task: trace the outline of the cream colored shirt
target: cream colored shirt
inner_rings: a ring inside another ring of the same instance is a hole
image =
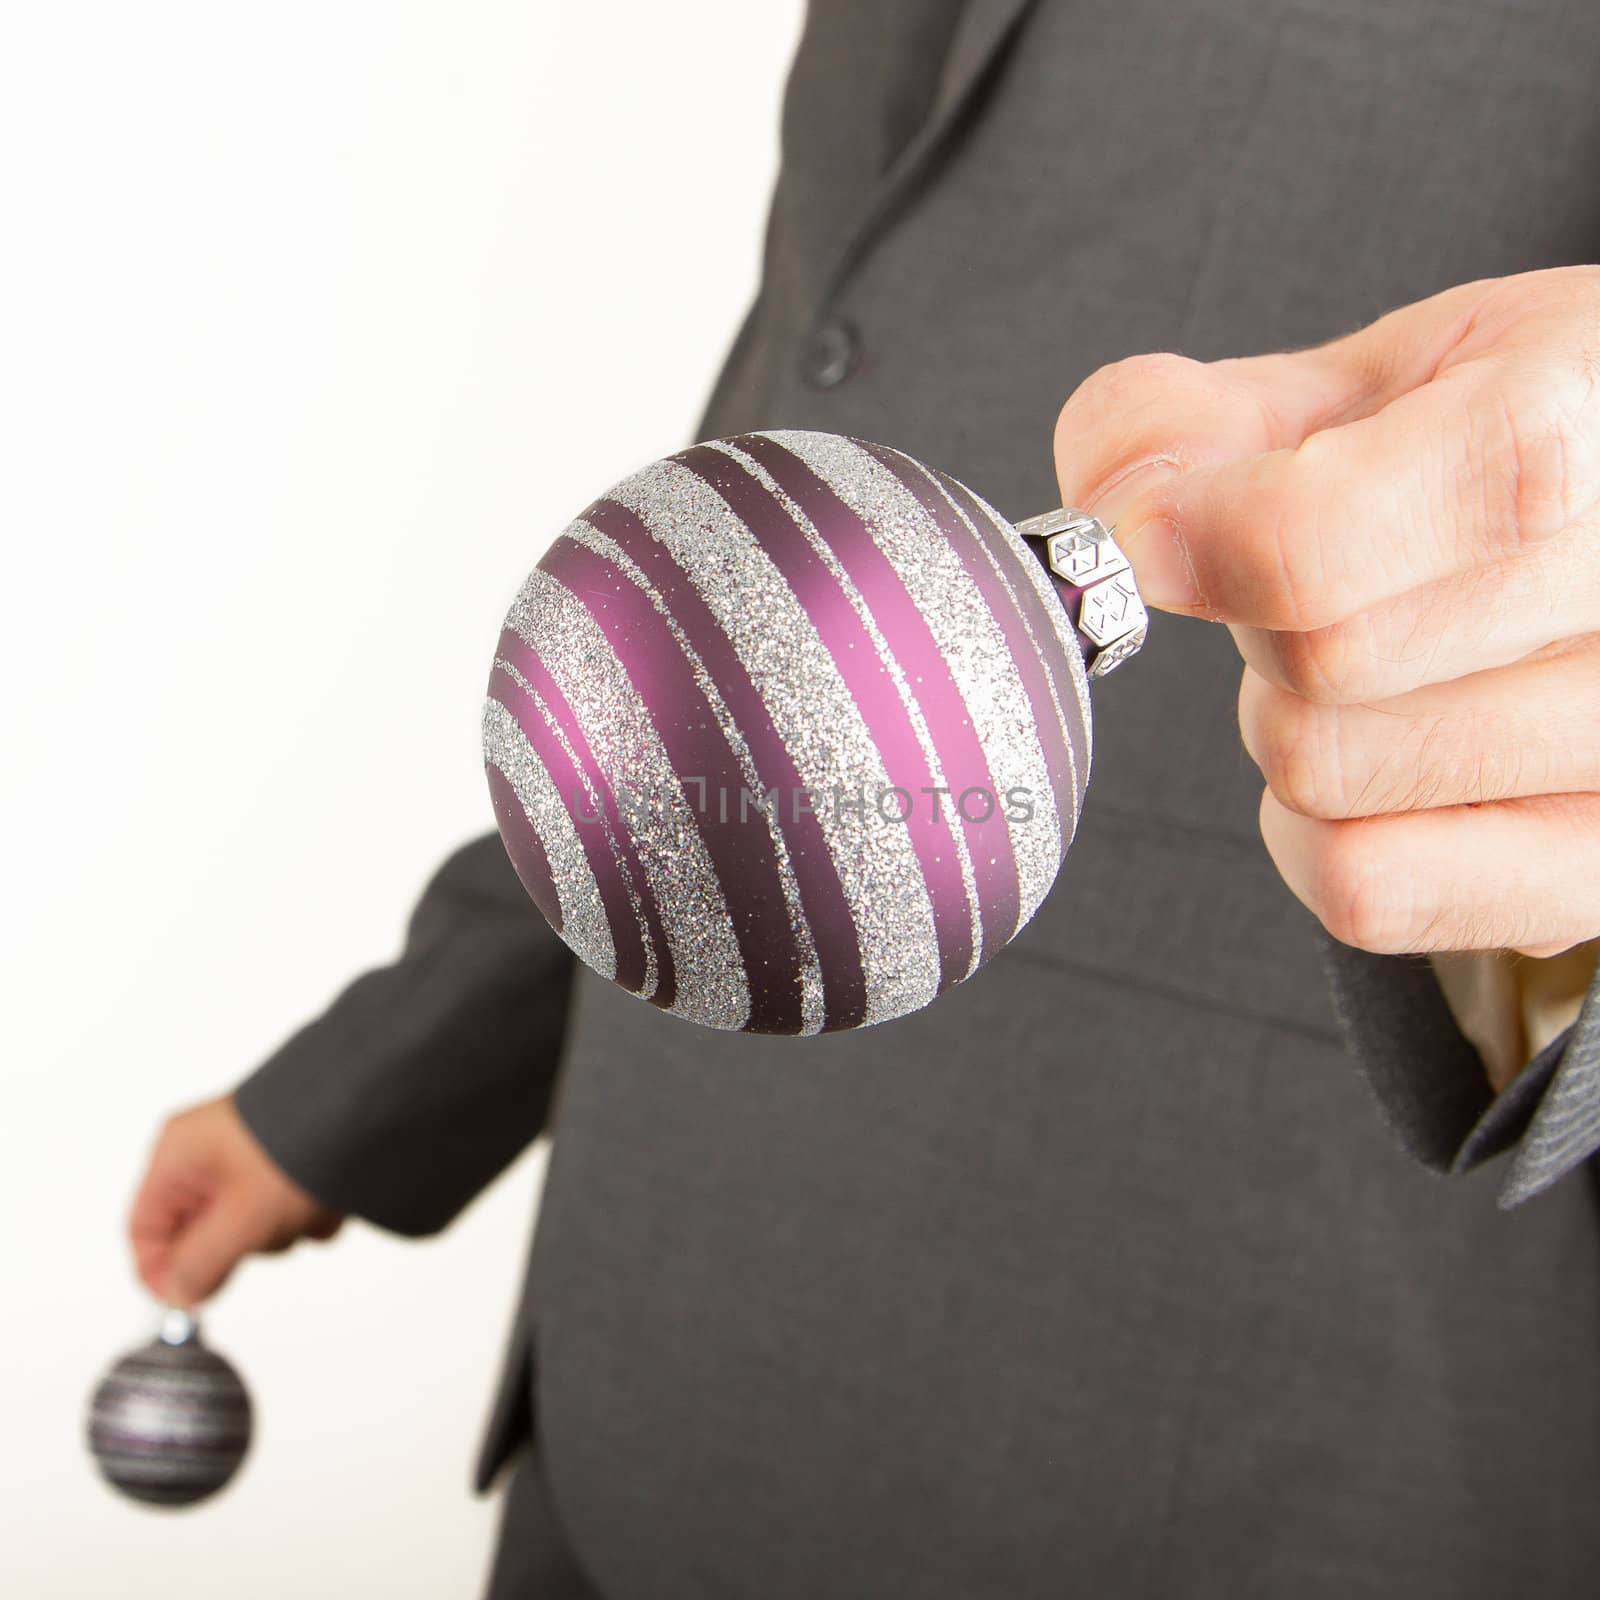
[[[1540,1051],[1575,1021],[1600,962],[1600,938],[1549,958],[1535,959],[1506,952],[1449,953],[1430,957],[1445,998],[1464,1036],[1478,1049],[1491,1085],[1497,1092],[1505,1088]]]

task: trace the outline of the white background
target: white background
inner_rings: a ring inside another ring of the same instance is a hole
[[[753,287],[783,72],[798,28],[800,0],[402,3],[50,4],[5,6],[0,24],[0,710],[4,1083],[0,1106],[0,1416],[0,1591],[9,1596],[470,1596],[487,1553],[495,1508],[467,1495],[469,1467],[520,1266],[538,1162],[526,1159],[440,1242],[412,1246],[354,1226],[333,1246],[246,1267],[216,1305],[208,1331],[251,1378],[260,1408],[256,1451],[234,1489],[198,1512],[141,1512],[101,1488],[80,1447],[83,1402],[100,1367],[150,1328],[120,1237],[125,1206],[160,1115],[228,1087],[359,967],[390,955],[418,887],[450,846],[490,824],[476,746],[479,697],[503,609],[546,538],[622,473],[684,442]],[[694,180],[714,168],[718,207],[701,204]]]

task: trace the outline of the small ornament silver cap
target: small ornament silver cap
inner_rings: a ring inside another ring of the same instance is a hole
[[[177,1346],[199,1341],[200,1332],[199,1321],[190,1310],[174,1305],[163,1308],[156,1335],[162,1344]]]
[[[1089,677],[1102,677],[1138,652],[1148,636],[1148,615],[1128,560],[1113,538],[1113,530],[1089,513],[1072,508],[1061,508],[1016,524],[1016,530],[1033,547],[1051,575],[1077,633]]]

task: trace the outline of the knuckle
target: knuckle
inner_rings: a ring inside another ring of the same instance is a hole
[[[1072,503],[1089,504],[1140,461],[1160,461],[1182,470],[1191,459],[1193,418],[1212,416],[1217,379],[1203,363],[1172,354],[1156,353],[1129,357],[1104,366],[1089,375],[1066,400],[1056,418],[1052,447],[1063,492]]]
[[[1172,353],[1159,352],[1136,355],[1104,365],[1088,376],[1068,402],[1101,414],[1122,412],[1139,406],[1153,397],[1166,396],[1175,386],[1190,387],[1204,369],[1201,363]]]
[[[1102,366],[1085,378],[1063,404],[1055,424],[1054,441],[1057,456],[1069,452],[1082,435],[1113,424],[1120,436],[1129,441],[1125,454],[1137,454],[1141,446],[1141,423],[1154,408],[1167,409],[1174,393],[1190,390],[1203,381],[1204,365],[1187,358],[1163,352],[1129,357]]]
[[[1371,843],[1371,826],[1361,822],[1343,822],[1328,828],[1317,848],[1312,893],[1313,910],[1329,934],[1339,942],[1377,954],[1401,954],[1414,946],[1416,936],[1413,912],[1402,873],[1387,870]]]
[[[1600,385],[1600,378],[1593,373],[1576,385],[1570,375],[1549,374],[1518,396],[1502,398],[1504,413],[1500,449],[1492,455],[1488,470],[1496,477],[1508,534],[1519,544],[1540,542],[1559,532],[1586,508],[1600,486],[1600,469],[1594,437],[1597,419],[1582,412],[1594,410],[1593,394]]]
[[[1295,694],[1274,689],[1256,714],[1251,741],[1256,761],[1271,792],[1288,809],[1309,817],[1331,819],[1344,815],[1343,779],[1337,730],[1328,726],[1328,715],[1319,707]]]
[[[1273,637],[1273,651],[1283,683],[1293,694],[1315,705],[1330,706],[1348,703],[1360,696],[1355,646],[1347,627],[1332,625],[1305,632],[1278,632]]]

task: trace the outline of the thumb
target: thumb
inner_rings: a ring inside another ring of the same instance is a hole
[[[202,1211],[175,1241],[161,1288],[162,1297],[172,1304],[189,1308],[209,1298],[224,1284],[241,1259],[263,1242],[262,1231],[246,1206],[237,1198],[222,1196]]]
[[[1299,443],[1316,419],[1341,400],[1341,385],[1318,352],[1307,356],[1276,356],[1206,363],[1168,354],[1138,356],[1106,366],[1090,376],[1068,400],[1056,422],[1054,451],[1062,504],[1090,511],[1115,528],[1118,541],[1133,563],[1144,597],[1153,604],[1183,609],[1195,594],[1183,549],[1173,529],[1160,523],[1164,490],[1186,474]]]
[[[1057,421],[1054,456],[1064,504],[1085,508],[1116,527],[1119,543],[1132,562],[1146,600],[1172,610],[1204,611],[1180,530],[1172,516],[1173,491],[1180,477],[1277,451],[1293,450],[1315,433],[1374,414],[1432,378],[1469,330],[1488,287],[1482,283],[1462,286],[1397,311],[1348,336],[1307,350],[1203,363],[1172,355],[1139,356],[1099,369],[1069,399]]]

